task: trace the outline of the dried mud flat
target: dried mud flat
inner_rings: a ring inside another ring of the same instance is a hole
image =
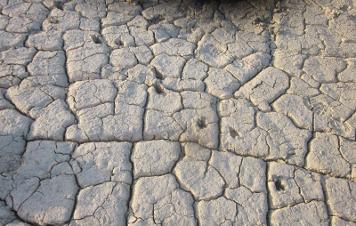
[[[345,226],[356,225],[356,145],[355,138],[356,116],[356,2],[349,0],[250,1],[210,2],[198,7],[189,1],[145,1],[141,4],[95,0],[57,2],[50,0],[0,0],[0,225],[175,225],[212,225],[320,225]]]

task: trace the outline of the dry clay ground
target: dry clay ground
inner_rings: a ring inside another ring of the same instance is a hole
[[[356,226],[356,145],[355,138],[356,116],[356,0],[308,0],[210,2],[196,8],[189,0],[153,1],[146,0],[141,4],[93,0],[58,2],[51,0],[0,0],[0,225],[160,225],[183,226],[277,225]]]

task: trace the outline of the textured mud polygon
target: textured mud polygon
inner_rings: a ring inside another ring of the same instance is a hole
[[[259,225],[317,225],[356,226],[356,60],[355,2],[350,0],[303,1],[297,0],[207,1],[202,5],[186,0],[145,0],[137,3],[109,0],[40,1],[36,0],[0,0],[0,225],[12,226],[17,225],[110,225],[114,226],[135,225],[199,225],[203,226],[232,225],[254,226]]]

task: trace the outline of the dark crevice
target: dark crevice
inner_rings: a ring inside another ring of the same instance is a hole
[[[59,1],[54,1],[54,7],[60,10],[63,10],[63,2]]]
[[[53,16],[52,16],[48,18],[48,21],[52,24],[58,24],[59,22],[58,18],[57,18]]]
[[[232,138],[236,138],[238,135],[237,131],[235,130],[231,127],[229,127],[229,133]]]
[[[153,86],[157,94],[165,94],[164,89],[160,84],[156,82]]]
[[[102,41],[100,37],[96,35],[91,35],[91,37],[92,41],[96,44],[102,44]]]
[[[277,191],[284,191],[285,189],[285,187],[282,183],[281,179],[278,178],[274,180],[274,184]]]

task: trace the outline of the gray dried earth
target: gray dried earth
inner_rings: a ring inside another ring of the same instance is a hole
[[[234,225],[253,226],[269,225],[356,226],[356,1],[352,0],[295,0],[209,1],[201,7],[188,0],[145,0],[141,3],[131,4],[109,0],[82,0],[70,1],[38,0],[0,0],[0,226],[51,225],[83,226],[110,225],[230,226]]]

